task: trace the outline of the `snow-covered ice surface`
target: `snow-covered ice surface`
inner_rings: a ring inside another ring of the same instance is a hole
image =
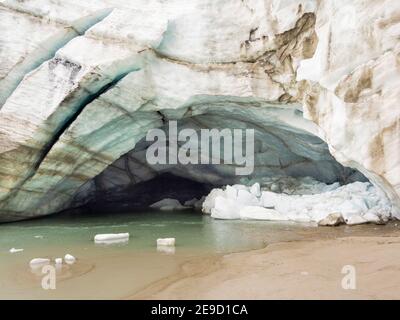
[[[317,181],[310,177],[296,179],[291,177],[279,177],[275,178],[267,178],[250,186],[240,185],[227,186],[223,189],[213,189],[203,202],[203,212],[217,219],[231,219],[285,221],[312,222],[319,222],[324,220],[324,226],[327,218],[333,215],[337,218],[341,216],[346,224],[352,225],[370,222],[379,223],[387,222],[391,217],[391,205],[388,199],[376,188],[370,182],[356,182],[341,186],[337,183],[329,185]]]

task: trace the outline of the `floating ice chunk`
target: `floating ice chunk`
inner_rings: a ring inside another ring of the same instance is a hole
[[[69,254],[66,254],[64,257],[64,259],[66,263],[71,265],[75,263],[76,259],[75,257]]]
[[[8,251],[11,253],[18,253],[24,251],[24,249],[20,248],[22,249],[12,248]]]
[[[38,268],[42,266],[47,265],[50,263],[50,259],[46,258],[35,258],[31,260],[29,264],[31,268]]]
[[[174,247],[175,245],[175,238],[161,238],[157,239],[157,247],[164,246],[170,247]]]
[[[118,233],[116,234],[97,234],[94,238],[95,243],[98,244],[110,244],[123,243],[129,241],[129,233]]]
[[[97,234],[94,238],[95,241],[99,241],[114,240],[124,239],[128,238],[129,240],[129,233],[119,233],[115,234]]]
[[[178,200],[174,199],[166,198],[150,205],[151,208],[158,209],[163,211],[182,210],[188,209],[188,207],[184,206],[182,206],[180,202]]]
[[[240,218],[244,220],[257,220],[278,221],[283,221],[288,220],[288,218],[277,211],[272,209],[269,209],[257,206],[245,206],[247,207],[243,207],[240,211]]]
[[[57,265],[61,265],[63,263],[63,259],[61,258],[56,258],[54,259],[55,261],[56,266]]]

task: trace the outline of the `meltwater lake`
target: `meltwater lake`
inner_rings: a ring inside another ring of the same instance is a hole
[[[155,282],[180,272],[183,263],[196,259],[207,258],[235,252],[259,249],[276,242],[332,238],[345,236],[366,235],[382,235],[385,231],[389,232],[398,228],[394,223],[385,226],[367,225],[351,227],[345,226],[337,228],[318,228],[310,224],[261,222],[257,221],[216,220],[198,212],[189,211],[167,212],[152,211],[117,214],[61,214],[34,220],[0,225],[0,299],[22,298],[27,299],[110,299],[129,298]],[[44,290],[41,285],[43,275],[40,269],[31,269],[28,262],[34,258],[50,258],[53,264],[55,258],[62,257],[67,253],[73,255],[78,260],[72,265],[63,264],[57,271],[56,290]],[[100,245],[94,243],[94,235],[102,233],[121,233],[130,232],[130,240],[124,244]],[[177,238],[175,248],[157,249],[156,238],[171,237]],[[23,248],[23,252],[9,253],[10,248]]]

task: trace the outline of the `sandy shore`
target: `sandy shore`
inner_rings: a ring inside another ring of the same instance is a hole
[[[316,240],[279,243],[270,245],[263,249],[248,252],[236,253],[218,257],[211,257],[194,260],[183,265],[179,274],[169,277],[158,282],[129,298],[134,299],[400,299],[400,237],[394,237],[352,237],[327,240]],[[342,288],[342,280],[347,275],[342,273],[343,266],[354,266],[355,270],[356,289],[350,289],[346,290]]]

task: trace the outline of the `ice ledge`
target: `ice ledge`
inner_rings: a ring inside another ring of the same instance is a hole
[[[351,225],[367,223],[385,223],[392,218],[392,207],[389,201],[369,182],[356,182],[342,186],[337,183],[330,185],[319,182],[311,178],[300,179],[298,185],[294,188],[287,187],[293,183],[293,178],[281,178],[279,182],[280,188],[276,182],[266,182],[261,189],[258,183],[250,187],[243,185],[227,186],[223,189],[213,189],[203,202],[203,212],[217,219],[231,219],[254,220],[311,222],[315,222],[321,225],[336,225],[342,222]],[[275,193],[283,189],[287,192]]]

